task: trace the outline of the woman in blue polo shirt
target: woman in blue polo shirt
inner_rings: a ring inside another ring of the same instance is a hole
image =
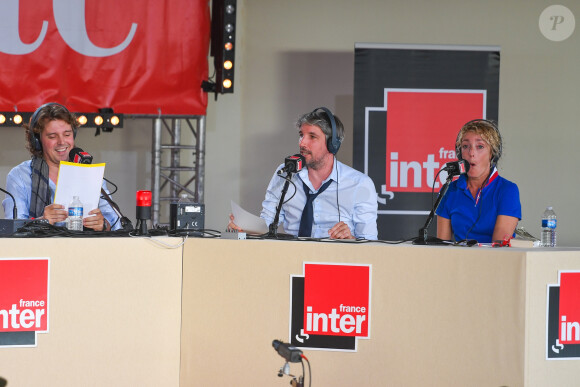
[[[474,120],[465,124],[460,131],[456,140],[456,154],[459,160],[464,160],[470,164],[469,172],[452,182],[445,196],[441,201],[437,211],[437,236],[442,239],[449,240],[453,238],[457,241],[468,239],[474,239],[481,243],[486,243],[512,236],[521,217],[521,205],[517,185],[499,176],[496,165],[501,156],[502,150],[502,139],[496,124],[487,120]]]

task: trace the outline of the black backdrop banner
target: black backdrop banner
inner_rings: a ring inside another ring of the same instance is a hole
[[[370,176],[374,182],[379,196],[378,227],[380,240],[400,240],[416,237],[419,230],[424,224],[436,198],[436,194],[447,178],[446,172],[442,172],[435,181],[436,174],[446,162],[456,160],[454,143],[458,132],[464,123],[473,119],[483,118],[497,120],[498,115],[500,47],[477,46],[402,45],[391,44],[355,44],[355,56],[353,160],[354,167]],[[429,235],[436,236],[435,220],[429,229]]]

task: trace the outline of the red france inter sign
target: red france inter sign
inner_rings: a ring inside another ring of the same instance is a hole
[[[486,92],[482,90],[422,89],[385,89],[385,105],[387,112],[385,187],[382,191],[395,192],[431,192],[435,176],[441,167],[447,162],[456,160],[454,140],[463,124],[475,118],[485,118],[485,104]],[[442,172],[439,177],[439,181],[435,183],[435,188],[439,188],[447,177],[447,173]]]
[[[559,313],[559,338],[561,344],[580,344],[580,272],[560,272],[560,290]]]
[[[547,330],[546,341],[547,359],[580,359],[580,271],[559,271],[559,284],[548,285],[547,301]]]
[[[314,263],[304,263],[304,333],[311,335],[346,336],[365,338],[370,338],[370,300],[371,278],[371,265]]]
[[[48,332],[48,317],[49,305],[48,292],[49,258],[9,259],[0,258],[0,335],[10,332]]]

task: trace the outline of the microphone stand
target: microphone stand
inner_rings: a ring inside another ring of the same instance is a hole
[[[279,218],[281,210],[292,176],[292,172],[288,172],[285,178],[285,182],[282,190],[280,199],[279,204],[276,209],[276,213],[273,222],[269,226],[269,230],[265,238],[270,239],[281,239],[282,236],[284,236],[284,239],[293,239],[294,236],[286,234],[278,234],[278,230],[277,232],[279,222]]]
[[[102,187],[101,190],[101,194],[104,199],[109,203],[111,207],[117,215],[118,217],[118,221],[120,221],[122,229],[126,231],[133,231],[133,226],[131,221],[126,217],[122,214],[118,206],[107,193]],[[113,224],[110,224],[111,228],[112,228]],[[146,234],[146,229],[145,232]]]
[[[13,203],[13,217],[12,219],[16,220],[17,218],[17,208],[14,196],[9,192],[8,191],[1,188],[0,187],[0,191],[3,192],[8,195],[12,199]]]
[[[446,181],[440,191],[437,199],[423,227],[419,230],[418,237],[414,239],[412,243],[415,245],[437,245],[444,244],[443,240],[435,237],[428,237],[428,229],[434,217],[436,211],[442,199],[445,195],[448,189],[453,177],[452,175],[448,175]]]

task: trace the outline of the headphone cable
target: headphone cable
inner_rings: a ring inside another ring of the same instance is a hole
[[[337,177],[337,182],[336,180],[337,185],[336,192],[336,197],[338,212],[338,217],[339,223],[341,220],[341,215],[340,210],[338,193],[339,187],[339,174],[338,170],[337,159],[335,155],[334,156],[335,166]]]
[[[482,206],[479,202],[479,200],[476,201],[476,206],[479,204],[479,208],[478,216],[473,224],[467,232],[464,241],[467,241],[469,233],[470,233],[479,220],[481,215],[482,207]],[[487,185],[495,167],[495,164],[491,166],[490,171],[483,185],[480,187],[478,195],[483,195],[483,190]]]

